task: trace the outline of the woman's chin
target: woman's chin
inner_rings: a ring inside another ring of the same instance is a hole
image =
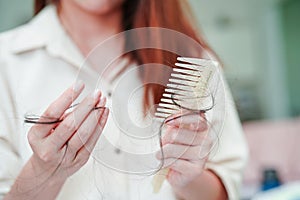
[[[75,0],[81,8],[88,12],[92,14],[101,15],[106,15],[111,13],[119,9],[122,4],[124,0]]]

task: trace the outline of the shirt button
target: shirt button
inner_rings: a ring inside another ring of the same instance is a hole
[[[122,151],[118,148],[115,148],[115,152],[116,154],[120,154],[121,152]]]
[[[112,96],[112,92],[110,91],[107,92],[108,97],[111,97]]]

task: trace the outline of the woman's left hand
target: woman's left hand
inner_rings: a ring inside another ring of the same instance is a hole
[[[158,152],[157,157],[159,159],[163,159],[164,163],[164,168],[167,167],[170,169],[167,178],[169,182],[172,186],[177,188],[184,187],[200,176],[203,171],[208,155],[212,147],[213,141],[208,135],[208,126],[204,114],[199,115],[191,115],[178,118],[174,120],[171,120],[165,124],[166,128],[166,132],[162,140],[163,149],[163,154]]]

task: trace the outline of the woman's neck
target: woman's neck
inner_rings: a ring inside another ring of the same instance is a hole
[[[83,54],[85,56],[97,45],[113,35],[119,33],[121,30],[122,9],[120,8],[103,15],[93,13],[89,13],[72,1],[61,1],[58,14],[62,24],[66,30],[78,47]]]

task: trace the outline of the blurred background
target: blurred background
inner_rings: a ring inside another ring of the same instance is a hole
[[[300,80],[298,77],[300,74],[300,38],[300,0],[228,0],[224,1],[218,0],[191,0],[196,15],[203,31],[209,42],[224,62],[228,80],[232,88],[239,110],[242,121],[262,119],[279,119],[289,117],[300,116],[300,89],[299,91]]]
[[[285,194],[286,185],[292,185],[300,179],[300,68],[300,0],[190,0],[193,9],[201,30],[210,44],[224,62],[226,75],[232,91],[245,132],[250,151],[249,163],[245,172],[241,199],[262,198],[258,194],[262,189],[263,185],[269,177],[283,185],[280,190],[280,194]],[[13,28],[30,20],[33,12],[33,0],[0,0],[0,32]],[[276,188],[269,193],[275,192]],[[285,197],[280,199],[289,199]]]

